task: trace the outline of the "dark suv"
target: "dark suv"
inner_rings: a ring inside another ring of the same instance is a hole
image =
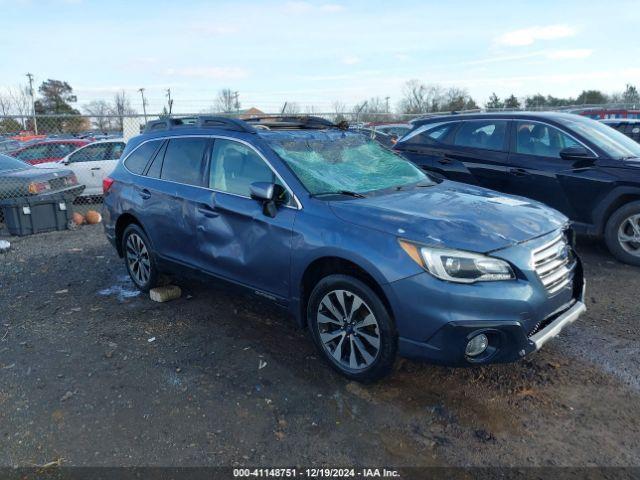
[[[249,122],[215,117],[154,121],[144,134],[129,141],[120,163],[104,183],[104,226],[108,237],[122,257],[133,282],[144,291],[156,286],[160,273],[189,271],[234,282],[288,309],[300,326],[307,327],[322,356],[341,373],[356,380],[372,380],[388,372],[397,353],[447,365],[466,366],[516,360],[538,349],[584,311],[582,266],[572,247],[573,236],[565,216],[542,204],[451,181],[435,181],[401,156],[359,133],[342,130],[321,119],[262,119]]]
[[[395,148],[424,170],[446,178],[538,200],[559,210],[570,218],[576,232],[604,238],[611,253],[623,262],[640,266],[640,145],[621,133],[601,123],[578,115],[548,112],[542,113],[506,113],[438,116],[414,122],[414,129],[399,141]]]

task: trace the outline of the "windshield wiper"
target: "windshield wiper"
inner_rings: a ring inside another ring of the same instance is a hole
[[[365,198],[367,197],[363,194],[356,192],[345,190],[339,190],[337,191],[331,191],[315,193],[310,195],[312,197],[317,197],[331,195],[339,195],[350,196],[356,198]]]

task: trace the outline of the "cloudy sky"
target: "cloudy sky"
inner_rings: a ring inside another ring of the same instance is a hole
[[[67,80],[75,89],[80,105],[94,99],[111,97],[115,91],[125,89],[132,97],[134,107],[141,109],[137,88],[145,87],[152,111],[162,109],[165,88],[171,88],[175,111],[196,113],[212,103],[217,91],[225,86],[239,91],[243,107],[254,106],[275,112],[285,100],[328,111],[335,100],[351,105],[371,96],[389,97],[393,106],[400,100],[403,84],[413,77],[427,83],[464,87],[482,104],[494,90],[500,97],[514,93],[519,97],[538,92],[558,96],[575,96],[583,89],[622,90],[627,82],[640,85],[640,41],[637,36],[640,14],[637,1],[469,1],[278,1],[182,1],[0,0],[0,88],[24,83],[26,71],[34,74],[38,83],[47,78]]]

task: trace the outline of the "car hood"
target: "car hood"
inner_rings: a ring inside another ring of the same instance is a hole
[[[400,237],[426,244],[484,253],[500,249],[538,237],[563,227],[567,224],[568,219],[557,211],[529,199],[506,195],[490,190],[444,180],[441,184],[425,187],[417,187],[384,195],[375,195],[360,199],[330,202],[330,207],[339,218],[347,222],[364,227],[379,230]]]

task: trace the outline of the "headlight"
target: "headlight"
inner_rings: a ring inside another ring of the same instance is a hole
[[[401,246],[412,259],[434,276],[443,280],[461,283],[472,283],[480,281],[497,281],[514,279],[515,275],[509,264],[503,260],[471,252],[427,247],[419,245],[403,240],[399,240]]]

